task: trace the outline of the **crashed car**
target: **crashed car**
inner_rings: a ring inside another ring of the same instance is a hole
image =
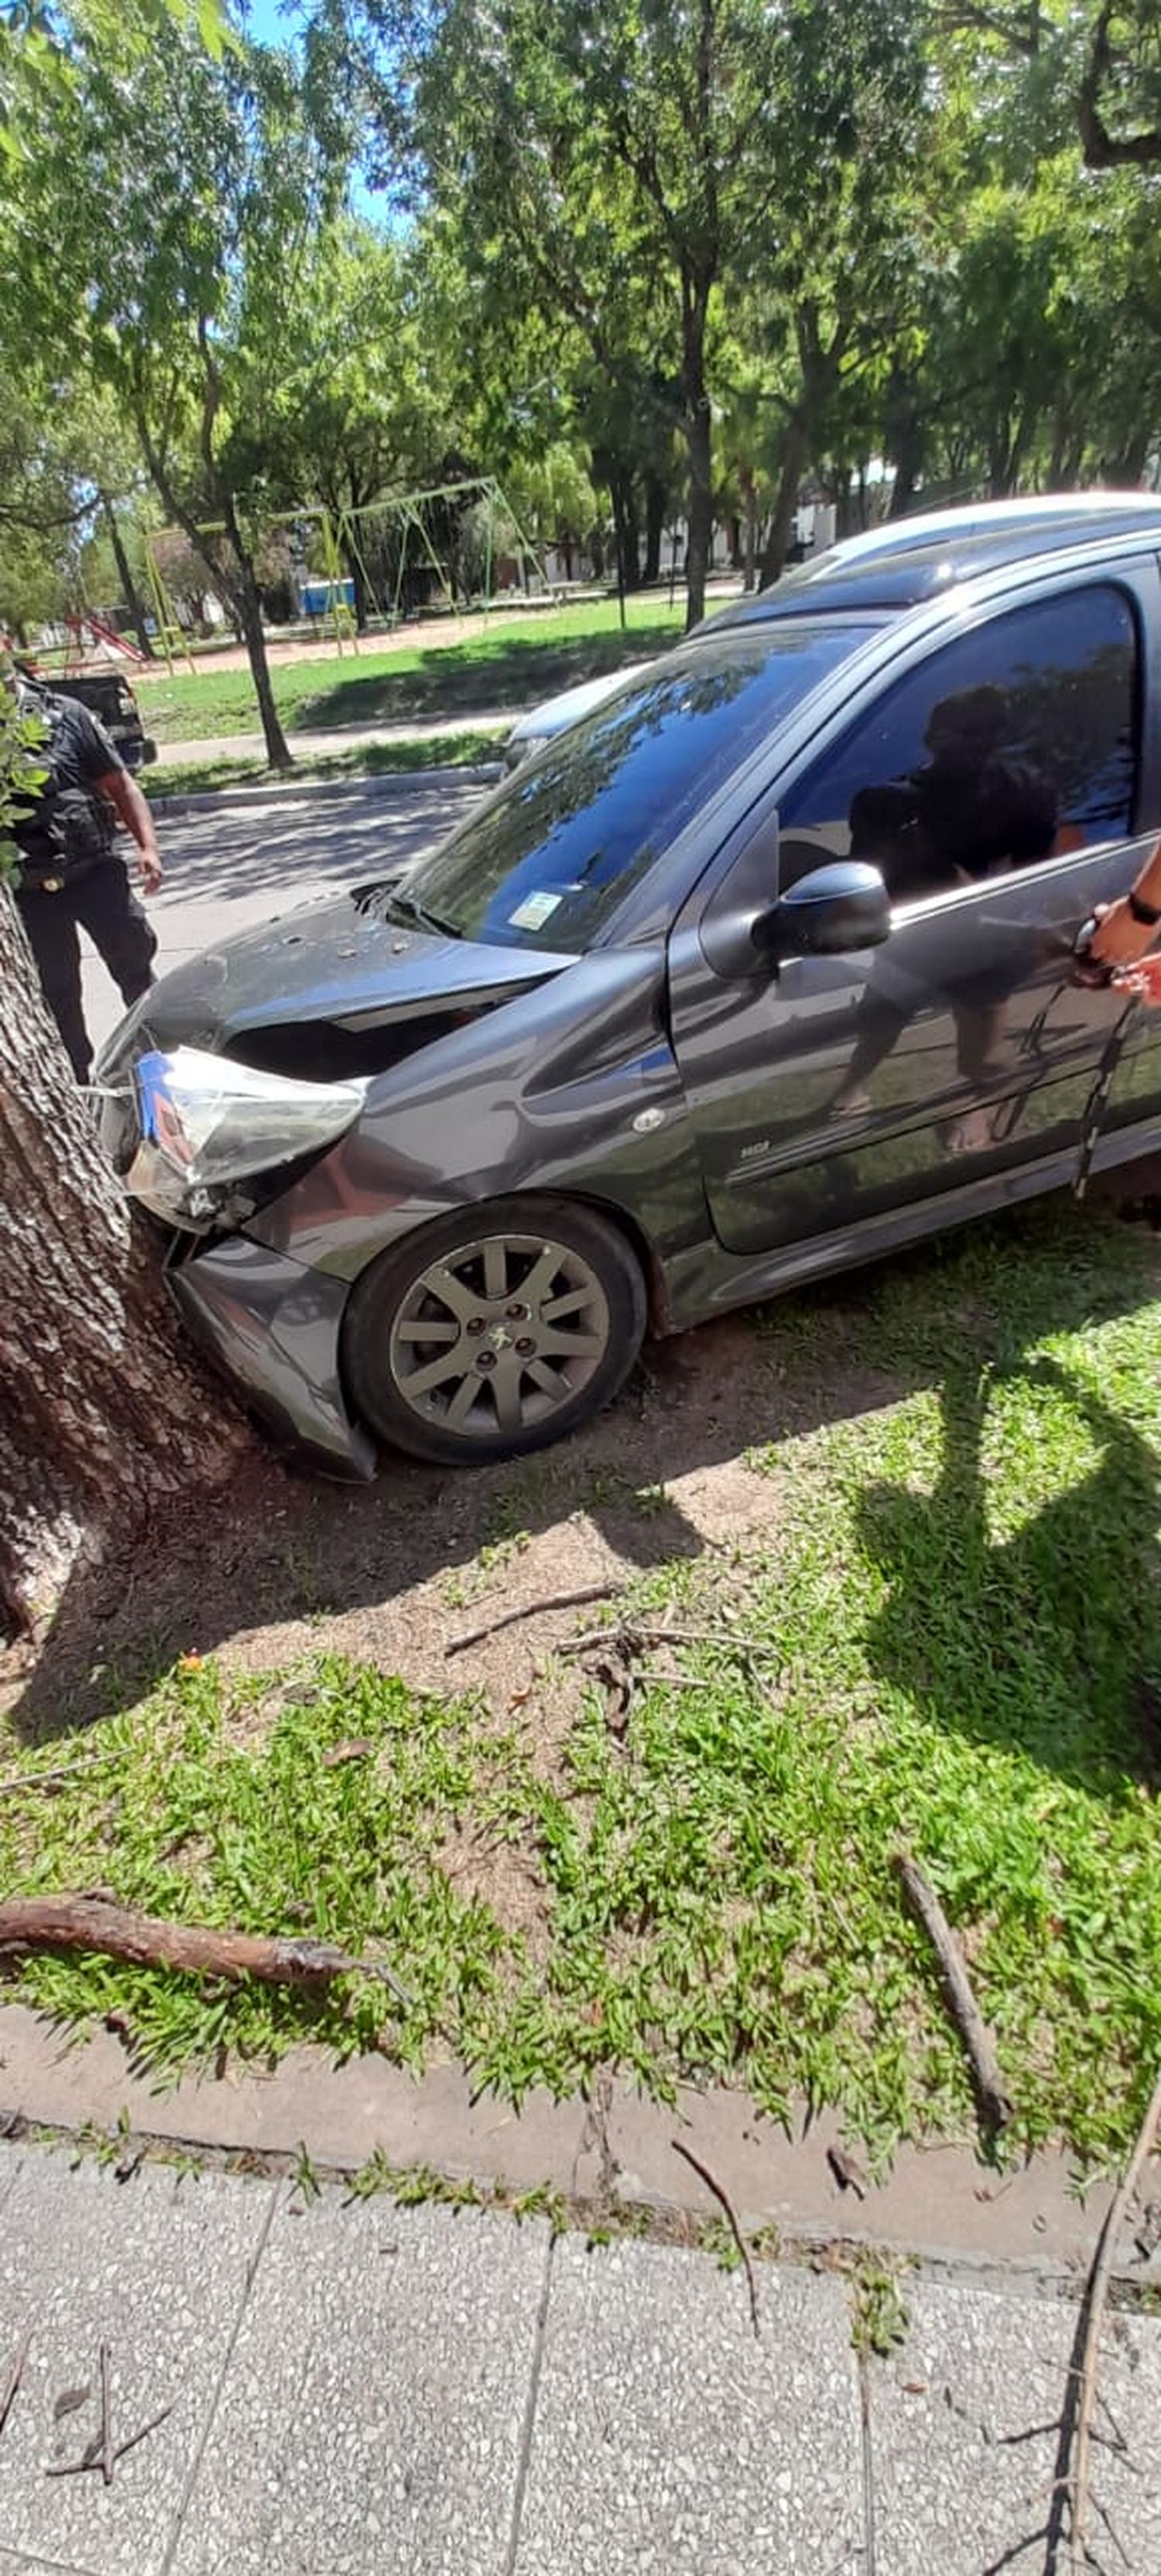
[[[536,1449],[571,1432],[618,1392],[648,1331],[668,1333],[1074,1178],[1081,1152],[1109,1165],[1161,1144],[1161,1020],[1075,978],[1073,945],[1094,908],[1129,887],[1161,827],[1161,512],[1145,500],[1029,536],[1010,530],[844,564],[772,613],[761,605],[652,665],[513,775],[416,867],[253,929],[180,966],[134,1006],[98,1065],[105,1138],[120,1171],[166,1230],[168,1279],[186,1319],[269,1422],[335,1473],[370,1474],[381,1440],[424,1459],[469,1464]]]

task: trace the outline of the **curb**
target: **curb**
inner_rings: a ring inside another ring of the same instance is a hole
[[[97,2145],[103,2139],[247,2162],[308,2158],[315,2168],[350,2177],[379,2157],[397,2174],[425,2177],[428,2196],[439,2197],[439,2183],[470,2184],[484,2195],[549,2193],[630,2227],[712,2219],[718,2203],[671,2143],[678,2131],[729,2195],[746,2230],[768,2228],[784,2250],[838,2247],[886,2249],[949,2274],[1041,2294],[1076,2288],[1087,2272],[1113,2186],[1096,2181],[1081,2202],[1066,2159],[1041,2154],[1002,2180],[965,2147],[903,2147],[885,2180],[844,2188],[829,2157],[841,2140],[836,2119],[796,2117],[793,2136],[737,2092],[680,2086],[672,2107],[644,2098],[629,2085],[598,2074],[589,2097],[555,2101],[535,2087],[518,2111],[494,2094],[477,2092],[458,2064],[437,2062],[419,2079],[376,2054],[340,2062],[318,2046],[297,2047],[272,2073],[186,2078],[160,2093],[107,2029],[61,2034],[23,2005],[0,2006],[0,2138],[36,2140],[45,2131]],[[1139,2288],[1157,2286],[1157,2274],[1119,2262],[1116,2276]]]
[[[459,784],[486,786],[498,783],[505,774],[502,762],[482,764],[459,764],[328,780],[308,777],[278,785],[181,792],[168,796],[152,796],[147,800],[153,814],[171,817],[192,813],[279,806],[354,795],[387,797],[401,790],[420,790],[434,785]]]

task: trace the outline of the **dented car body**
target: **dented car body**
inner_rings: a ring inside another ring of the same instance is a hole
[[[187,1320],[269,1422],[336,1474],[370,1474],[379,1440],[453,1464],[518,1453],[563,1436],[616,1393],[648,1328],[665,1333],[1070,1179],[1118,1004],[1070,974],[1072,942],[1097,903],[1124,891],[1161,824],[1161,597],[1156,508],[1118,517],[1032,551],[1011,536],[892,559],[880,581],[866,558],[762,616],[759,603],[654,665],[524,766],[409,874],[294,912],[183,965],[141,1000],[99,1065],[106,1139],[120,1169],[167,1228],[167,1275]],[[963,800],[944,877],[927,823],[921,881],[900,884],[900,842],[869,848],[861,818],[887,786],[896,808],[918,795],[957,712],[993,727],[997,775],[1034,779],[1045,844],[1022,852],[965,865]],[[1112,1164],[1161,1143],[1161,1015],[1137,1014],[1103,1105],[1095,1161]]]

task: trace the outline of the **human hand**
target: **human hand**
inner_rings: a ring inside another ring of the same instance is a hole
[[[1149,950],[1157,934],[1154,927],[1136,920],[1126,896],[1110,905],[1097,907],[1096,928],[1085,954],[1094,961],[1114,967],[1136,963]]]
[[[164,876],[158,852],[154,849],[144,849],[139,852],[138,869],[142,890],[146,896],[152,896],[159,891]]]
[[[1133,997],[1148,1006],[1161,1008],[1161,952],[1156,952],[1133,963],[1119,967],[1112,976],[1112,988],[1118,993]]]

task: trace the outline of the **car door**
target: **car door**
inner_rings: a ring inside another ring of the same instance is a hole
[[[670,942],[672,1037],[695,1124],[713,1227],[729,1250],[751,1253],[868,1222],[894,1208],[1051,1157],[1075,1142],[1117,1006],[1109,995],[1073,983],[1068,956],[1080,922],[1131,881],[1153,839],[1156,745],[1143,737],[1146,641],[1157,594],[1157,566],[1147,558],[1127,569],[1045,585],[916,650],[783,784],[777,795],[780,887],[835,859],[857,854],[881,865],[893,895],[892,935],[880,949],[837,958],[787,957],[774,970],[733,980],[714,963],[713,919],[732,902],[730,875],[687,905]],[[1161,1107],[1161,1015],[1140,1014],[1112,1114],[1141,1120]],[[753,841],[733,864],[753,873]]]

